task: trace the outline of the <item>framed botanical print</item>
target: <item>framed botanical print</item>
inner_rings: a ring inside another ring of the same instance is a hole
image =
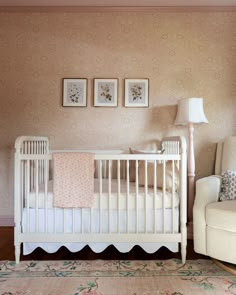
[[[118,79],[99,79],[95,78],[94,81],[94,106],[112,107],[116,107],[118,104]]]
[[[85,78],[64,78],[63,81],[63,106],[68,107],[86,107],[87,105],[87,79]]]
[[[149,105],[149,79],[125,79],[125,107],[148,107]]]

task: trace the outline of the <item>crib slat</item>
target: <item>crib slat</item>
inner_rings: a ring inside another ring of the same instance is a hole
[[[108,232],[111,233],[111,181],[112,177],[111,179],[112,169],[112,164],[111,160],[108,160]]]
[[[75,208],[72,208],[72,232],[74,235],[75,231]]]
[[[44,179],[44,174],[46,171],[44,165],[45,163],[42,159],[41,162],[41,183],[43,183]],[[44,148],[42,140],[40,143],[41,149],[41,154],[44,154],[43,150]]]
[[[31,146],[31,149],[33,144],[33,148],[34,152],[33,153],[37,155],[39,154],[39,146],[38,142],[34,142]],[[37,169],[35,166],[35,175],[36,173],[36,169]],[[32,185],[34,186],[37,184],[35,183]],[[38,170],[37,173],[39,172]]]
[[[129,232],[129,206],[130,190],[130,185],[129,168],[129,160],[126,160],[126,167],[127,167],[126,171],[127,179],[126,177],[127,182],[126,193],[126,219],[127,217],[126,224],[126,230],[128,234]]]
[[[157,230],[156,225],[157,227],[157,203],[156,205],[157,201],[157,172],[156,174],[157,170],[157,162],[158,161],[154,160],[154,205],[153,203],[154,211],[154,217],[153,215],[154,221],[154,226],[153,224],[154,229],[153,229],[155,234]]]
[[[30,188],[33,188],[34,186],[34,178],[35,172],[34,161],[32,160],[30,160],[30,170],[32,170],[28,173],[30,173]]]
[[[118,187],[117,188],[118,197],[117,201],[118,209],[117,219],[118,217],[117,226],[117,232],[120,233],[120,202],[121,190],[120,186],[121,182],[120,184],[121,172],[121,165],[120,160],[117,160],[117,183]]]
[[[30,182],[30,187],[31,189],[34,188],[35,184],[35,164],[34,160],[31,160],[31,168],[32,172],[30,173],[31,177]],[[28,148],[27,153],[29,153],[36,154],[35,149],[35,144],[37,143],[33,142],[34,143],[28,142]]]
[[[81,211],[81,233],[84,233],[83,221],[84,219],[84,208],[83,208],[78,209]]]
[[[26,163],[26,169],[25,173],[26,179],[25,185],[26,185],[26,215],[27,228],[27,232],[30,232],[30,222],[31,224],[30,220],[29,207],[29,202],[30,186],[30,160],[27,160]]]
[[[103,177],[106,178],[107,178],[107,161],[105,160],[103,160]]]
[[[90,211],[90,233],[94,232],[93,231],[93,209],[91,206]]]
[[[48,177],[49,169],[49,165],[48,160],[44,160],[44,166],[45,170],[44,175],[44,199],[45,215],[44,217],[45,221],[45,232],[48,232],[48,201],[47,203],[48,197],[48,181],[49,175]]]
[[[21,207],[19,208],[23,208],[26,207],[25,201],[24,197],[26,196],[24,184],[24,175],[26,175],[22,173],[24,173],[24,167],[25,163],[26,162],[22,161],[20,163],[20,173],[22,174],[18,175],[19,179],[18,181],[20,181],[20,205]],[[16,179],[15,180],[16,182]],[[21,225],[22,227],[22,224]]]
[[[54,212],[54,226],[53,224],[54,228],[54,233],[56,233],[56,229],[57,219],[57,209],[55,206],[53,210]]]
[[[27,154],[30,154],[31,152],[31,144],[29,140],[27,143]]]
[[[162,204],[162,214],[163,220],[162,218],[163,228],[163,233],[167,232],[166,231],[165,220],[165,207],[166,191],[166,162],[164,159],[163,164],[163,187]]]
[[[39,172],[39,183],[41,184],[43,181],[43,160],[39,160],[39,169],[40,167]],[[38,143],[39,147],[39,154],[42,154],[42,143],[41,141]]]
[[[144,211],[145,209],[144,214],[145,214],[144,217],[145,222],[144,226],[145,230],[145,233],[147,233],[147,215],[148,217],[147,210],[147,203],[148,187],[148,171],[147,173],[148,163],[146,159],[145,162],[145,183],[144,181],[145,185],[145,189],[144,202]]]
[[[39,226],[39,214],[38,209],[39,211],[38,207],[39,191],[39,174],[38,172],[39,168],[39,164],[38,160],[35,160],[36,164],[35,162],[35,187],[36,199],[35,210],[36,218],[35,231],[38,232]]]
[[[99,160],[99,232],[102,233],[102,162],[103,161]]]
[[[135,224],[136,228],[136,233],[138,233],[138,223],[139,225],[138,220],[139,215],[138,212],[138,202],[139,186],[138,171],[139,164],[138,160],[135,160],[135,176],[136,182],[135,186],[136,194],[136,215],[135,213],[136,217],[136,226]]]
[[[62,216],[63,220],[62,223],[63,221],[63,233],[67,232],[66,231],[66,221],[65,208],[61,209],[63,210],[63,218]]]
[[[174,200],[175,192],[175,163],[176,162],[172,161],[172,192],[171,205],[172,203],[171,208],[171,214],[172,212],[171,221],[171,228],[173,234],[174,232],[174,213],[175,215],[174,208],[175,210],[174,202],[175,198]]]

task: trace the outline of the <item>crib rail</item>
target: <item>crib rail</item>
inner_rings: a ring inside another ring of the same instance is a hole
[[[16,260],[19,261],[20,249],[20,242],[66,242],[76,242],[80,241],[93,242],[144,242],[179,242],[186,246],[186,148],[184,139],[180,137],[162,140],[162,146],[166,151],[162,154],[129,154],[116,151],[118,153],[94,151],[96,167],[95,178],[98,184],[95,205],[91,208],[56,208],[48,201],[52,195],[49,188],[50,178],[50,169],[53,156],[49,149],[49,144],[46,138],[26,137],[16,140],[15,167],[15,238]],[[180,200],[177,205],[176,194],[180,195]],[[162,176],[158,175],[158,170],[161,166]],[[121,185],[125,180],[125,189]],[[161,181],[161,188],[157,186]],[[148,185],[151,179],[152,186]],[[60,220],[61,226],[57,226]],[[169,174],[171,170],[171,181]],[[179,181],[177,185],[175,178]],[[180,217],[178,212],[180,206]],[[32,196],[34,201],[32,206]]]

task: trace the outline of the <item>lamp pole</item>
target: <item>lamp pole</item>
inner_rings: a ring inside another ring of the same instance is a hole
[[[194,197],[195,193],[194,194],[195,178],[195,165],[194,146],[194,136],[193,138],[194,131],[194,127],[192,122],[189,122],[188,125],[188,138],[189,142],[188,147],[188,168],[187,166],[188,174],[188,221],[191,223],[193,219],[193,214],[192,210],[194,201]]]
[[[188,125],[188,161],[187,165],[188,177],[188,199],[187,204],[188,210],[188,234],[189,238],[192,238],[193,232],[193,208],[195,192],[195,167],[194,144],[194,123],[209,123],[204,113],[203,104],[203,98],[199,98],[191,97],[193,98],[181,99],[178,102],[178,106],[176,118],[175,123],[177,125]]]

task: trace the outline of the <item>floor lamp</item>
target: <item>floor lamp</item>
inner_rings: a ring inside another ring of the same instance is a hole
[[[188,173],[188,223],[192,223],[193,216],[192,212],[195,194],[195,167],[194,144],[194,124],[199,123],[209,123],[204,113],[203,104],[203,98],[188,98],[186,99],[182,99],[178,101],[178,107],[177,114],[175,122],[175,125],[188,125],[188,165],[187,169]]]

